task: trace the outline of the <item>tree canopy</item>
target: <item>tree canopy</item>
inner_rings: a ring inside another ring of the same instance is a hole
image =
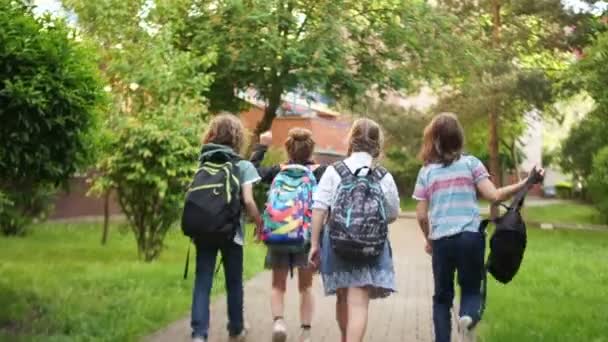
[[[420,80],[434,81],[438,79],[463,75],[465,66],[476,61],[474,45],[452,30],[456,18],[422,1],[378,0],[369,1],[335,0],[304,1],[300,0],[252,0],[248,1],[182,1],[183,26],[178,37],[179,46],[184,50],[203,52],[211,50],[216,51],[218,59],[212,70],[216,78],[206,95],[211,101],[211,110],[234,109],[239,103],[234,91],[255,88],[267,105],[264,117],[257,129],[257,133],[269,128],[281,102],[281,95],[287,91],[302,88],[311,91],[317,91],[341,101],[353,103],[373,94],[381,95],[388,90],[403,90],[415,88]]]
[[[485,47],[484,62],[469,79],[445,94],[438,108],[462,113],[465,124],[483,121],[490,123],[485,138],[489,155],[491,173],[500,179],[500,166],[499,157],[501,145],[516,146],[516,140],[521,135],[526,113],[537,111],[547,117],[557,114],[551,105],[555,102],[556,96],[555,86],[560,80],[560,75],[567,69],[572,58],[570,50],[582,42],[574,37],[566,28],[584,21],[588,14],[576,13],[567,8],[558,0],[548,0],[536,1],[526,0],[508,1],[496,0],[481,3],[455,0],[439,1],[441,7],[445,8],[461,18],[461,29],[469,32]]]

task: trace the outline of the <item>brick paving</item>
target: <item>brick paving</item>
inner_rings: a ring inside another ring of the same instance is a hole
[[[391,240],[397,277],[397,287],[399,292],[386,299],[372,301],[370,305],[368,328],[365,341],[386,342],[432,341],[433,336],[432,329],[431,301],[433,289],[430,257],[424,253],[422,237],[414,220],[402,218],[391,227]],[[245,289],[245,317],[250,326],[248,342],[271,341],[270,333],[272,322],[269,302],[271,285],[269,272],[264,272],[247,282]],[[312,328],[312,342],[332,342],[340,340],[339,330],[335,321],[335,297],[323,297],[321,280],[318,275],[315,279],[316,308]],[[211,306],[211,328],[209,342],[220,342],[227,341],[226,322],[226,306],[225,297],[218,297]],[[189,316],[152,335],[143,340],[149,342],[175,342],[190,341]],[[287,341],[297,341],[299,326],[297,280],[295,276],[289,282],[285,316],[291,334]]]

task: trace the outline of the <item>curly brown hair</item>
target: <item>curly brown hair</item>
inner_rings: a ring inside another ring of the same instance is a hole
[[[310,160],[314,151],[315,143],[312,137],[312,133],[310,130],[302,128],[292,128],[288,133],[288,137],[285,142],[285,146],[289,159],[294,162],[299,163],[304,163]]]
[[[210,143],[224,145],[232,148],[236,153],[240,153],[242,147],[244,142],[244,135],[245,130],[242,123],[238,117],[229,113],[221,113],[212,119],[204,135],[203,143]]]
[[[350,155],[354,152],[368,152],[373,158],[377,158],[381,155],[384,142],[384,136],[381,127],[373,120],[365,118],[362,118],[355,121],[352,126],[349,136],[349,140],[348,155]]]
[[[432,120],[426,127],[424,131],[423,142],[419,153],[419,157],[425,164],[438,163],[445,165],[445,167],[461,157],[464,141],[464,131],[455,113],[440,113],[432,119]]]

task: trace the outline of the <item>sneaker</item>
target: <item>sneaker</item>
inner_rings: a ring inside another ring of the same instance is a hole
[[[311,333],[310,328],[302,328],[300,334],[299,342],[311,342]]]
[[[192,339],[192,342],[207,342],[207,340],[205,338],[201,337],[196,337]]]
[[[285,323],[283,319],[278,319],[274,321],[273,326],[272,338],[272,342],[285,342],[287,338],[287,328]]]
[[[473,322],[472,318],[469,316],[462,316],[461,318],[460,316],[458,323],[458,327],[460,339],[463,342],[475,342],[475,332],[474,328],[470,328]]]
[[[244,327],[242,331],[238,335],[232,336],[230,336],[229,341],[230,342],[245,342],[247,337],[248,332],[248,328],[246,327]]]

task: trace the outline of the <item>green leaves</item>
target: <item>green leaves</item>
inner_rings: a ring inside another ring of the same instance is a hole
[[[73,40],[71,31],[62,20],[45,17],[35,19],[29,8],[16,1],[0,0],[0,123],[0,191],[4,191],[13,204],[10,209],[12,220],[0,220],[0,226],[10,225],[12,231],[19,230],[33,217],[38,216],[43,210],[47,193],[60,184],[64,183],[74,172],[85,167],[92,161],[90,148],[95,140],[95,130],[98,124],[98,110],[103,98],[98,72],[87,46]]]
[[[604,222],[608,223],[608,149],[608,145],[599,150],[593,159],[593,169],[589,178],[589,189],[595,205],[602,214]]]
[[[109,146],[111,153],[98,164],[103,176],[96,180],[99,190],[115,189],[122,208],[128,219],[135,236],[141,258],[146,261],[153,261],[162,251],[164,236],[180,216],[184,193],[191,179],[196,163],[199,145],[198,136],[201,129],[200,120],[196,114],[183,114],[180,107],[164,106],[155,111],[136,118],[126,118],[119,121],[117,133]]]
[[[339,0],[296,1],[266,0],[240,1],[216,1],[212,7],[205,1],[194,1],[191,13],[183,17],[183,22],[177,38],[182,49],[204,54],[211,49],[217,51],[217,64],[211,68],[216,78],[206,95],[210,100],[210,109],[214,111],[238,108],[239,102],[233,91],[254,87],[269,104],[263,125],[270,126],[278,105],[277,96],[298,87],[324,93],[345,102],[364,102],[369,92],[412,89],[420,78],[431,81],[465,75],[468,64],[474,61],[474,47],[459,34],[453,34],[452,27],[456,18],[421,1],[376,0],[372,1]]]

